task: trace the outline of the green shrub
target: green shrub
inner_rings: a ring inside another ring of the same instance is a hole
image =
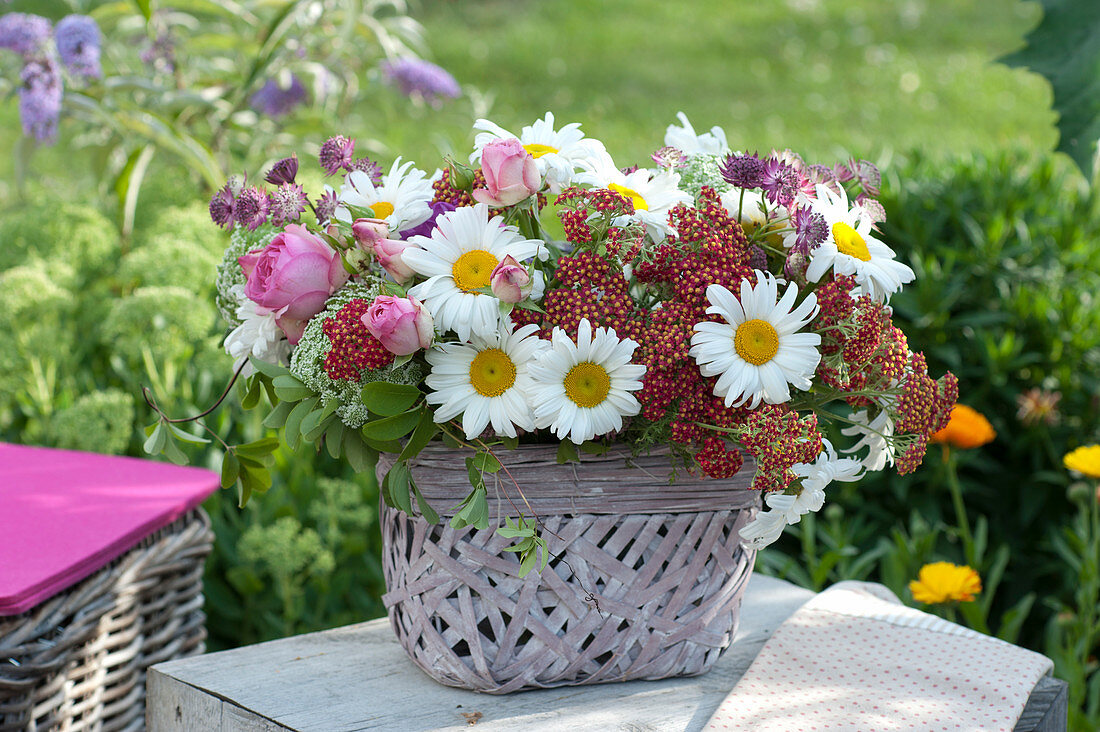
[[[164,364],[187,360],[194,352],[198,343],[211,334],[215,319],[215,310],[209,299],[180,287],[173,286],[141,287],[130,295],[114,301],[103,325],[103,340],[117,357],[131,364],[143,364],[146,351],[155,363]]]
[[[0,272],[38,258],[53,263],[64,262],[69,264],[79,283],[95,278],[117,258],[120,247],[119,235],[114,223],[92,206],[76,203],[42,193],[27,204],[0,216]]]
[[[124,454],[130,444],[135,414],[133,396],[118,389],[107,389],[80,396],[72,406],[60,410],[53,415],[48,434],[49,441],[59,448],[111,454]]]
[[[117,276],[118,283],[127,290],[145,286],[178,286],[196,294],[212,292],[213,286],[213,277],[219,258],[197,242],[175,235],[166,234],[149,239],[139,247],[128,253],[121,259]]]

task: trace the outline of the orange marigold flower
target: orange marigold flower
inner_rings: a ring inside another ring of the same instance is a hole
[[[1094,444],[1080,447],[1066,454],[1063,459],[1065,467],[1091,478],[1100,479],[1100,444]]]
[[[948,562],[935,562],[923,566],[919,572],[919,579],[909,582],[909,588],[915,601],[927,604],[934,604],[954,601],[961,602],[973,601],[976,594],[981,592],[981,579],[977,572],[969,566],[961,566]]]
[[[931,435],[930,442],[944,443],[954,447],[963,449],[979,447],[988,443],[996,438],[996,432],[986,417],[976,410],[963,404],[956,404],[952,409],[950,420],[947,426]]]

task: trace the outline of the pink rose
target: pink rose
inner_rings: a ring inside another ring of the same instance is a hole
[[[476,200],[494,207],[502,207],[515,204],[537,193],[541,187],[541,178],[534,159],[516,138],[507,138],[494,141],[486,145],[482,152],[482,169],[486,182],[486,188],[473,190],[472,195]]]
[[[379,263],[391,276],[398,284],[405,284],[413,277],[414,271],[403,262],[401,255],[405,250],[414,246],[403,240],[383,239],[374,244],[373,252]]]
[[[379,219],[362,218],[354,221],[352,225],[352,232],[360,248],[367,251],[371,250],[376,242],[388,238],[390,233],[389,227],[384,221]]]
[[[362,322],[371,334],[380,341],[386,349],[398,356],[408,355],[430,346],[434,336],[434,325],[432,316],[422,303],[411,297],[403,298],[387,295],[377,297],[362,316]]]
[[[490,277],[490,281],[492,293],[501,301],[507,303],[516,303],[526,298],[531,292],[533,283],[530,274],[525,266],[521,265],[511,255],[507,255],[493,270]]]
[[[309,319],[324,309],[326,300],[348,280],[349,274],[345,269],[340,255],[323,240],[300,225],[289,225],[263,249],[250,252],[237,259],[247,279],[244,292],[249,299],[276,315],[276,322],[286,335],[291,344],[297,344]]]

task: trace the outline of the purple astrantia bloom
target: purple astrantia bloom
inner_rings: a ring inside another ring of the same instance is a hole
[[[382,170],[380,166],[368,157],[364,157],[356,159],[344,167],[348,172],[355,171],[360,171],[366,173],[370,178],[374,185],[380,185],[382,176]]]
[[[331,219],[338,205],[338,196],[335,190],[330,189],[320,196],[313,205],[314,212],[318,221],[322,226],[327,224]]]
[[[381,71],[388,82],[397,85],[405,96],[417,96],[432,102],[438,102],[441,97],[458,98],[461,94],[461,89],[453,76],[441,67],[421,59],[408,57],[382,62]]]
[[[422,223],[401,233],[401,239],[405,240],[409,240],[414,236],[421,235],[429,238],[435,227],[437,218],[441,215],[456,210],[456,206],[448,202],[441,201],[430,204],[432,213],[428,219]]]
[[[290,183],[283,183],[269,196],[270,200],[271,219],[272,224],[278,227],[288,223],[296,221],[300,218],[300,214],[305,211],[308,204],[308,199],[301,185]]]
[[[55,29],[55,41],[61,60],[71,74],[88,78],[99,78],[102,74],[100,62],[100,48],[101,38],[98,26],[91,17],[83,15],[69,15],[59,21]]]
[[[878,168],[871,161],[851,159],[845,164],[839,164],[835,171],[837,179],[842,182],[857,181],[866,195],[877,196],[880,191],[881,181],[881,174]]]
[[[795,243],[791,250],[807,254],[818,247],[828,237],[828,226],[824,217],[819,213],[801,206],[794,214],[792,223],[796,233]]]
[[[250,230],[254,230],[267,221],[270,205],[270,201],[267,194],[255,187],[249,187],[242,190],[234,200],[233,217],[238,223],[245,226]]]
[[[733,186],[744,189],[754,189],[762,186],[765,163],[755,154],[731,154],[718,168],[723,178]]]
[[[291,157],[285,158],[275,163],[267,173],[264,180],[273,185],[280,185],[294,183],[295,181],[299,166],[296,154],[293,154]]]
[[[856,198],[856,202],[867,214],[873,223],[880,223],[886,221],[886,211],[882,204],[877,200],[865,194],[861,194]]]
[[[235,198],[230,182],[228,182],[212,196],[209,206],[209,212],[214,223],[220,227],[227,228],[232,228],[234,221],[234,202]]]
[[[251,97],[251,106],[260,113],[272,118],[277,118],[287,115],[295,108],[306,101],[308,95],[304,86],[297,76],[290,74],[289,82],[285,87],[276,79],[269,79],[260,90]]]
[[[56,136],[62,101],[62,81],[56,62],[47,57],[26,62],[21,73],[22,86],[19,90],[19,105],[22,124],[25,135],[34,137],[41,142],[52,143]]]
[[[21,13],[10,13],[0,16],[0,48],[6,48],[26,57],[37,55],[49,38],[51,31],[51,25],[48,19],[36,15]]]
[[[667,167],[671,168],[680,167],[684,165],[686,161],[686,155],[676,147],[666,146],[657,150],[651,155],[651,159],[660,167]]]
[[[355,144],[355,140],[339,135],[328,138],[321,148],[319,154],[319,163],[328,175],[332,175],[352,162]]]
[[[761,176],[760,187],[769,201],[788,208],[793,203],[801,185],[801,178],[797,171],[791,166],[773,158],[765,160]]]

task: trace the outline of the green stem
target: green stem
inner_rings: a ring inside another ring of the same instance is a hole
[[[945,472],[955,511],[959,533],[962,539],[967,564],[976,570],[978,569],[974,543],[957,474],[956,461],[956,455],[945,444],[944,449],[944,456]]]

